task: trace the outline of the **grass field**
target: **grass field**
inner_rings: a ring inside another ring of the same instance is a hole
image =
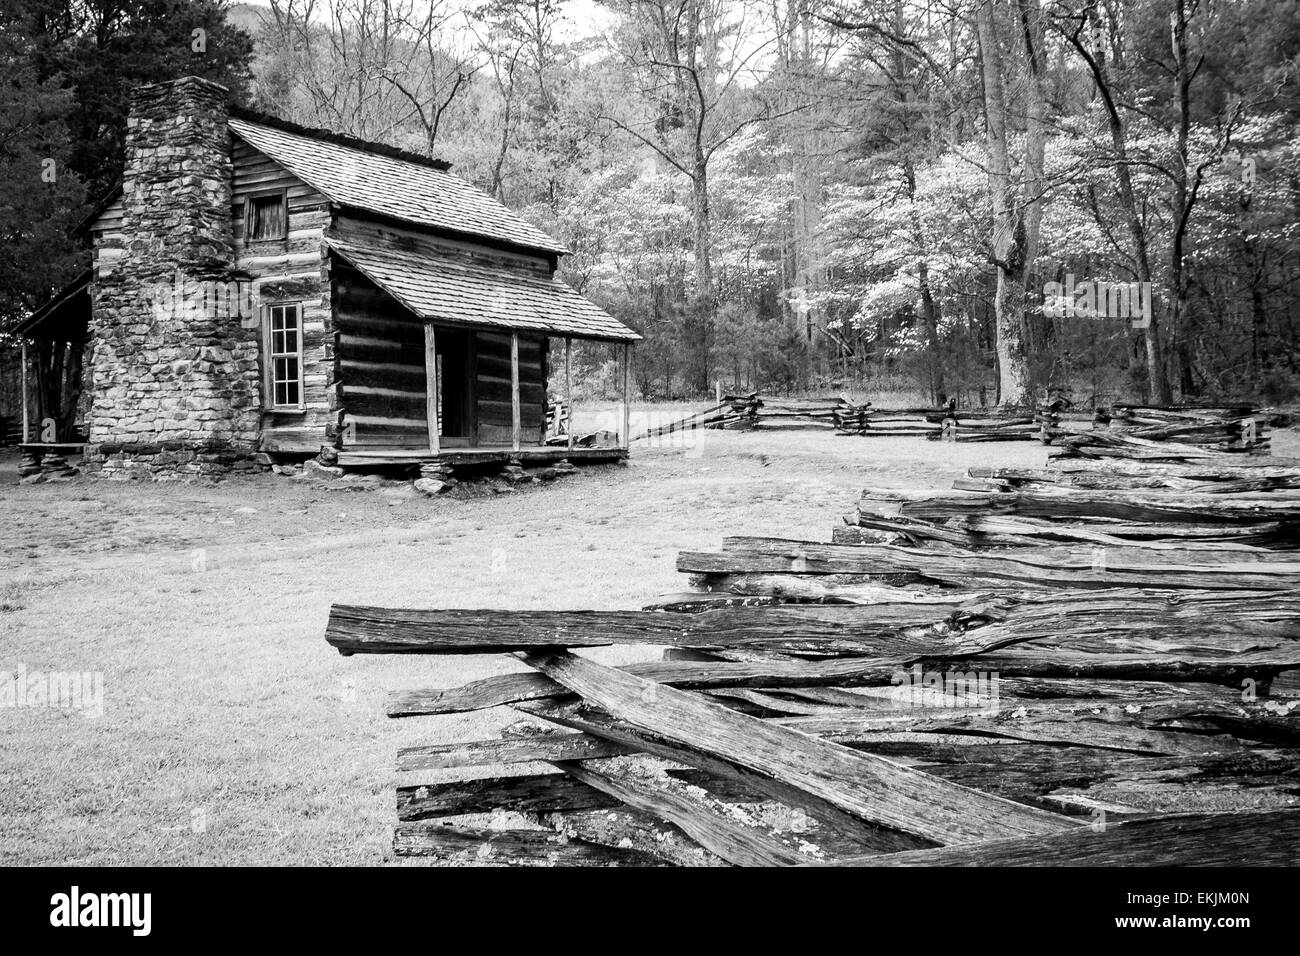
[[[686,588],[673,562],[680,549],[710,547],[729,534],[789,535],[822,540],[866,484],[943,488],[974,464],[1040,465],[1047,455],[1037,443],[966,445],[844,438],[818,432],[710,433],[692,447],[635,447],[629,465],[591,467],[558,481],[495,493],[483,486],[462,497],[423,498],[403,486],[322,485],[272,475],[200,485],[91,482],[18,487],[13,454],[0,452],[0,670],[102,672],[105,712],[98,718],[51,708],[0,708],[0,864],[357,864],[389,861],[397,747],[490,734],[510,717],[497,712],[390,722],[382,713],[388,689],[448,685],[521,667],[510,658],[340,657],[321,637],[331,602],[403,606],[522,608],[636,608],[656,595]],[[612,649],[593,653],[605,661],[631,658]]]

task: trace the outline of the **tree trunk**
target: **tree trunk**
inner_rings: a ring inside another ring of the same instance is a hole
[[[929,281],[928,263],[923,259],[919,259],[917,265],[921,305],[921,319],[926,332],[930,354],[930,391],[937,406],[946,402],[946,379],[944,367],[944,357],[939,337],[939,310],[932,293]]]
[[[1007,109],[1002,69],[1002,57],[993,20],[993,0],[981,0],[975,14],[983,79],[989,183],[993,222],[991,253],[997,272],[997,284],[994,302],[999,405],[1021,406],[1029,404],[1030,391],[1028,371],[1024,350],[1025,284],[1025,233],[1023,216],[1016,211],[1007,140]]]
[[[999,372],[997,402],[1000,406],[1023,407],[1030,403],[1030,387],[1028,370],[1024,352],[1024,339],[1026,280],[1025,271],[1017,264],[999,267],[994,301],[997,341],[996,348]]]
[[[1184,0],[1177,0],[1175,10],[1171,15],[1172,44],[1174,59],[1174,90],[1177,113],[1177,154],[1173,166],[1173,209],[1176,219],[1171,246],[1168,296],[1169,331],[1178,345],[1180,379],[1186,398],[1191,385],[1190,357],[1184,339],[1184,325],[1187,308],[1187,293],[1184,269],[1184,242],[1187,220],[1190,214],[1188,180],[1190,124],[1190,86],[1192,77],[1187,65],[1186,12]],[[1172,401],[1171,389],[1166,378],[1164,394],[1156,399],[1157,403],[1166,404]]]
[[[910,152],[913,140],[909,134],[899,138],[904,142],[902,164],[907,195],[912,213],[911,224],[914,231],[914,242],[921,253],[916,262],[918,291],[920,299],[920,318],[926,337],[926,342],[929,353],[929,386],[932,400],[937,407],[947,401],[943,351],[939,335],[939,311],[930,282],[925,237],[915,210],[916,188],[915,165]],[[910,106],[907,91],[909,87],[907,62],[896,45],[892,61],[896,80],[895,84],[905,133],[912,133],[907,121]],[[894,7],[894,29],[900,36],[905,34],[905,19],[903,2],[896,0]]]
[[[711,373],[710,356],[714,318],[713,314],[715,295],[711,255],[711,222],[707,162],[701,143],[697,142],[692,180],[694,229],[695,233],[694,266],[696,287],[692,310],[696,346],[698,353],[696,366],[698,374],[696,386],[703,393],[708,391]]]
[[[1152,275],[1146,234],[1134,193],[1126,146],[1125,134],[1116,112],[1111,119],[1111,134],[1117,162],[1115,168],[1121,202],[1134,251],[1136,279],[1147,289],[1151,289]],[[1142,330],[1145,349],[1146,383],[1150,398],[1155,404],[1170,404],[1171,396],[1163,345],[1161,338],[1161,323],[1153,309],[1149,323]]]
[[[84,346],[80,343],[68,343],[65,347],[62,364],[59,416],[59,434],[70,440],[74,432],[83,379],[83,356]]]

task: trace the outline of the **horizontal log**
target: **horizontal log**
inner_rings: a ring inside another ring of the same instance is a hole
[[[886,647],[899,653],[962,653],[988,647],[982,642],[967,648],[945,633],[926,638],[917,634],[904,639],[894,633],[898,626],[943,619],[952,608],[947,604],[921,605],[908,603],[858,607],[806,606],[786,608],[725,607],[690,615],[649,611],[525,611],[388,609],[333,605],[325,639],[343,653],[500,653],[532,647],[578,647],[623,644],[709,648],[737,647],[755,644],[786,652],[847,653],[876,653]]]
[[[845,866],[1294,866],[1300,863],[1300,808],[1272,810],[1168,815],[1024,838],[987,841],[983,844],[840,859],[834,864]]]
[[[389,362],[354,362],[344,358],[340,363],[339,379],[345,388],[350,389],[359,386],[394,388],[423,393],[426,385],[425,370],[423,365],[402,365]]]
[[[1242,745],[1222,736],[1166,731],[1098,720],[1065,720],[1031,719],[1006,720],[1003,714],[991,714],[987,717],[940,717],[926,720],[924,708],[916,707],[886,717],[860,711],[776,719],[781,725],[825,739],[845,743],[868,744],[876,733],[904,731],[913,735],[938,734],[946,739],[1000,737],[1034,743],[1060,745],[1068,744],[1102,750],[1134,753],[1193,756],[1242,749]]]
[[[670,611],[676,613],[694,613],[726,607],[753,606],[779,606],[790,602],[781,597],[775,596],[751,596],[693,591],[684,591],[671,594],[662,595],[642,606],[644,610]]]
[[[547,830],[491,830],[449,826],[444,824],[412,823],[397,826],[394,835],[394,853],[400,857],[430,857],[445,865],[488,866],[648,866],[667,865],[655,857],[641,851],[589,843]]]
[[[1300,517],[1300,500],[1280,500],[1267,495],[1226,497],[1220,495],[1154,491],[1106,492],[1086,489],[1038,488],[1005,493],[933,492],[887,489],[865,489],[859,508],[862,513],[886,517],[898,515],[931,520],[978,515],[1003,514],[1044,518],[1066,517],[1083,519],[1114,518],[1137,521],[1205,523],[1249,521],[1294,521]]]
[[[698,589],[701,602],[710,594],[730,599],[733,603],[744,598],[772,597],[784,602],[873,605],[887,603],[918,603],[955,604],[969,598],[969,594],[964,594],[936,583],[923,581],[917,574],[815,574],[789,572],[784,573],[702,574],[692,576],[691,584]]]
[[[1300,545],[1300,539],[1290,526],[1279,522],[1199,525],[1109,521],[1099,522],[1034,519],[1021,517],[976,515],[937,522],[908,517],[858,513],[844,520],[851,522],[852,530],[902,538],[915,543],[938,541],[968,549],[995,547],[1034,547],[1060,541],[1167,550],[1183,547],[1213,547],[1223,551],[1250,548],[1293,549]],[[891,543],[877,539],[862,539],[835,529],[832,543]]]
[[[397,788],[397,814],[400,821],[409,822],[458,815],[504,811],[523,813],[618,807],[619,801],[562,773],[551,773],[506,777],[495,777]]]
[[[1128,753],[1082,746],[1032,743],[994,738],[932,734],[903,734],[886,732],[846,741],[847,745],[877,753],[964,785],[1068,813],[1092,814],[1102,807],[1108,816],[1179,812],[1198,807],[1228,810],[1293,805],[1295,788],[1300,784],[1300,752],[1289,750],[1241,748],[1197,755]]]
[[[685,867],[723,867],[731,865],[705,850],[676,827],[644,813],[620,805],[612,808],[541,813],[534,816],[537,822],[567,836],[590,843],[642,851],[672,866]]]
[[[1217,494],[1300,487],[1300,468],[1272,467],[1248,468],[1212,466],[1204,467],[1168,465],[1144,470],[1094,469],[975,467],[969,469],[970,478],[990,480],[1013,486],[1041,484],[1099,490],[1131,490],[1154,488]]]
[[[1300,582],[1300,562],[1269,551],[1231,553],[1166,551],[1157,555],[1124,547],[1088,548],[1016,548],[998,552],[925,549],[883,545],[839,545],[776,539],[728,539],[722,552],[681,552],[677,562],[678,571],[714,575],[783,573],[806,574],[865,574],[878,577],[907,576],[952,587],[1006,587],[1016,582],[1023,586],[1212,588],[1269,590],[1295,588]]]
[[[1053,459],[1049,471],[1068,473],[1098,472],[1136,476],[1171,476],[1212,480],[1229,480],[1300,471],[1300,459],[1286,458],[1275,456],[1254,457],[1234,455],[1183,463],[1152,463],[1136,461],[1081,459]]]
[[[903,545],[870,545],[844,550],[818,542],[779,538],[732,536],[723,539],[723,549],[804,558],[879,555],[898,563],[901,571],[911,570],[910,560],[918,559],[958,557],[977,566],[1002,561],[1043,568],[1082,569],[1094,566],[1102,554],[1107,568],[1142,571],[1155,567],[1167,568],[1181,564],[1246,569],[1254,573],[1293,573],[1300,568],[1300,557],[1263,548],[1243,548],[1226,551],[1216,546],[1194,545],[1167,549],[1155,556],[1149,549],[1123,543],[1101,548],[1076,544],[1041,542],[1034,546],[1004,550],[982,550],[974,554],[959,546],[913,548]]]
[[[1218,462],[1225,458],[1245,457],[1249,454],[1268,454],[1269,438],[1258,439],[1253,445],[1244,445],[1238,442],[1225,442],[1202,446],[1188,443],[1151,442],[1143,446],[1126,447],[1112,442],[1093,442],[1094,432],[1086,436],[1069,436],[1072,440],[1060,439],[1048,464],[1074,456],[1105,460],[1121,459],[1150,463],[1171,463]]]
[[[624,748],[580,734],[546,735],[537,739],[527,738],[457,742],[446,744],[414,746],[399,749],[397,756],[397,771],[404,772],[549,761],[572,759],[585,759],[618,755],[628,751]]]

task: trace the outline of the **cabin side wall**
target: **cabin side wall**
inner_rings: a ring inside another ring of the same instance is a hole
[[[119,195],[97,218],[89,227],[91,246],[92,290],[103,279],[112,275],[125,253],[124,208],[123,198]],[[88,404],[93,392],[95,337],[90,334],[93,322],[88,326],[82,359],[82,371],[81,394],[83,404]],[[79,413],[78,418],[84,420],[84,413]]]
[[[428,446],[423,323],[388,295],[347,264],[335,259],[331,268],[339,380],[336,390],[344,412],[341,446],[376,445],[419,448]]]
[[[273,410],[269,398],[264,398],[261,419],[261,447],[265,452],[314,453],[334,441],[339,412],[331,289],[323,239],[332,219],[327,198],[236,136],[233,140],[233,185],[231,210],[237,268],[252,276],[259,323],[267,322],[266,306],[299,302],[301,309],[303,410]],[[287,201],[288,229],[286,239],[249,242],[245,234],[245,210],[249,196],[284,189]],[[266,338],[263,330],[262,363],[266,375]]]
[[[125,252],[125,236],[123,224],[124,210],[123,198],[119,196],[100,215],[90,226],[93,251],[92,260],[93,278],[97,279],[111,275]]]

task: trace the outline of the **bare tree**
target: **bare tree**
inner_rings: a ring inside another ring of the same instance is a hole
[[[640,102],[638,110],[608,108],[601,117],[655,152],[666,164],[686,176],[691,185],[694,238],[694,294],[688,328],[696,353],[695,387],[708,390],[716,295],[709,179],[710,163],[718,152],[745,129],[798,109],[802,106],[778,107],[746,85],[757,77],[755,65],[776,40],[775,35],[759,40],[751,31],[743,6],[724,0],[611,0],[610,5],[623,13],[624,25],[614,43],[615,52],[633,78]]]
[[[507,162],[512,143],[517,140],[549,159],[548,169],[530,171],[544,179],[546,199],[554,206],[559,197],[557,174],[564,150],[559,138],[560,99],[554,84],[556,69],[571,66],[570,49],[557,38],[565,0],[489,0],[471,11],[478,48],[492,72],[494,86],[502,107],[502,128],[498,137],[491,175],[492,188],[499,198],[504,196]]]
[[[365,139],[390,140],[403,130],[417,129],[422,151],[432,155],[446,115],[477,68],[454,50],[455,28],[461,15],[447,0],[270,0],[270,14],[263,20],[269,44],[288,60],[290,101],[275,105],[298,120],[331,127]],[[294,89],[302,90],[308,102],[301,103],[291,96]]]
[[[931,267],[926,238],[915,213],[918,164],[933,158],[936,146],[933,97],[926,95],[927,87],[950,88],[953,67],[941,64],[920,42],[928,20],[903,0],[881,0],[857,5],[852,11],[834,8],[817,16],[823,21],[860,38],[859,53],[875,70],[871,104],[872,122],[881,128],[873,136],[885,157],[901,171],[901,189],[914,210],[911,223],[912,239],[920,253],[914,262],[917,312],[929,353],[928,386],[933,400],[940,404],[946,400],[947,387],[940,331],[942,310],[931,281]]]
[[[1112,151],[1108,160],[1116,180],[1117,196],[1132,246],[1133,271],[1136,279],[1150,287],[1152,271],[1147,228],[1134,190],[1126,118],[1121,112],[1115,79],[1107,61],[1112,60],[1122,68],[1124,52],[1123,39],[1117,23],[1093,2],[1080,11],[1066,15],[1057,25],[1060,32],[1089,69],[1105,113]],[[1159,318],[1154,315],[1143,331],[1148,390],[1153,402],[1168,405],[1172,400]]]

